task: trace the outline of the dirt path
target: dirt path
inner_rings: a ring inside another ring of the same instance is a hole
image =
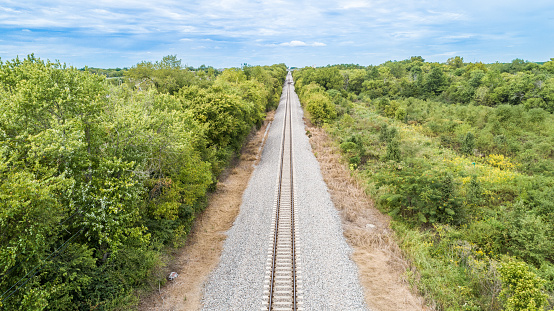
[[[393,233],[389,226],[389,217],[377,210],[360,185],[351,176],[345,165],[341,163],[340,152],[331,139],[322,129],[308,125],[306,129],[310,131],[311,135],[310,141],[314,152],[320,164],[322,174],[329,190],[335,207],[340,211],[343,223],[344,234],[348,242],[354,248],[353,259],[358,267],[361,283],[364,288],[365,301],[373,311],[422,310],[429,310],[425,305],[423,299],[411,291],[409,285],[402,275],[410,265],[402,258],[401,251],[393,238]]]
[[[210,273],[218,264],[224,242],[226,238],[225,232],[230,229],[239,211],[242,200],[242,195],[247,186],[255,165],[259,160],[267,131],[273,119],[274,112],[269,112],[263,126],[251,137],[243,148],[240,159],[236,165],[226,171],[217,186],[217,190],[209,196],[209,205],[202,214],[198,216],[193,229],[185,245],[175,257],[176,261],[171,264],[179,275],[177,279],[167,284],[158,291],[142,299],[138,309],[142,311],[159,310],[200,310],[201,306],[202,292],[203,285]]]

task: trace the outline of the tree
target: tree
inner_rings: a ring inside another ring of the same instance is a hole
[[[316,82],[327,90],[334,89],[339,90],[343,89],[344,81],[342,76],[337,68],[333,67],[326,67],[324,68],[320,68],[313,74],[311,82]]]
[[[424,88],[426,92],[432,95],[438,94],[445,90],[448,84],[447,78],[443,71],[438,67],[434,66],[430,71],[424,78]]]
[[[399,162],[401,159],[401,154],[400,150],[399,145],[400,144],[398,139],[392,139],[387,145],[385,159],[389,161],[394,161]]]
[[[550,58],[550,61],[546,62],[542,65],[542,68],[551,73],[554,74],[554,58]]]
[[[133,86],[140,89],[145,89],[149,87],[155,86],[160,93],[166,93],[173,94],[183,87],[191,84],[194,77],[193,73],[186,68],[182,67],[180,59],[177,59],[176,55],[170,55],[162,58],[162,60],[154,63],[144,61],[138,64],[127,71],[125,75]]]
[[[341,71],[344,81],[343,86],[344,84],[344,90],[352,92],[355,94],[359,94],[362,88],[362,84],[366,77],[366,70],[362,69],[351,69],[349,70],[345,70]]]
[[[447,64],[453,69],[462,68],[464,65],[463,58],[459,56],[455,56],[455,57],[450,58],[447,60]]]
[[[472,71],[476,70],[480,70],[486,73],[488,70],[486,66],[481,62],[478,62],[474,63],[470,63],[465,67],[465,71],[464,76],[468,77],[471,73]]]
[[[328,93],[318,84],[313,82],[302,89],[300,99],[302,104],[308,112],[311,122],[317,124],[321,124],[329,121],[337,117],[336,109],[334,104],[329,97]]]
[[[425,62],[425,58],[424,60],[422,56],[412,56],[409,61],[413,63],[418,62],[422,63]]]

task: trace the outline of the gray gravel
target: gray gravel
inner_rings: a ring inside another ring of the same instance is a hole
[[[304,310],[369,310],[364,301],[363,292],[359,283],[357,268],[349,257],[352,251],[346,242],[342,232],[340,216],[334,207],[320,171],[319,164],[313,154],[308,139],[305,134],[302,112],[297,95],[293,94],[292,114],[294,142],[294,172],[296,195],[296,220],[300,233],[298,261],[302,268],[301,272]],[[265,264],[270,240],[269,235],[278,176],[279,152],[282,131],[285,96],[282,96],[262,154],[261,161],[255,169],[244,193],[240,212],[233,226],[228,232],[220,262],[205,285],[203,302],[204,310],[260,310],[261,306]]]

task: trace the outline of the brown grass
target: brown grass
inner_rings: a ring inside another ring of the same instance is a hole
[[[359,182],[352,177],[346,165],[342,163],[340,153],[338,148],[324,130],[313,126],[306,120],[307,128],[311,133],[310,142],[320,164],[322,174],[331,194],[332,199],[342,218],[344,234],[354,251],[352,258],[358,266],[361,284],[364,288],[365,300],[373,311],[422,310],[428,310],[422,297],[412,291],[404,276],[409,264],[403,257],[400,249],[394,239],[394,235],[389,225],[390,218],[375,208],[372,200],[367,196]]]
[[[143,311],[158,310],[197,310],[201,309],[202,288],[210,272],[217,266],[226,237],[225,233],[232,225],[239,212],[242,201],[242,195],[247,185],[254,168],[261,156],[262,146],[265,142],[266,129],[273,119],[274,112],[270,112],[261,128],[251,134],[241,152],[241,156],[222,175],[215,192],[209,196],[209,204],[203,213],[199,215],[184,247],[179,250],[170,266],[179,274],[177,279],[160,288],[156,288],[148,295],[142,299],[138,309]]]

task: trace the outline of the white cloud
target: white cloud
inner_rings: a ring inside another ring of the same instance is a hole
[[[10,8],[2,7],[0,7],[0,11],[2,11],[10,13],[20,13],[20,11]]]
[[[391,36],[398,39],[413,39],[421,36],[422,35],[418,32],[393,32],[395,33],[391,33]]]
[[[455,39],[453,40],[460,39],[469,39],[475,37],[475,35],[473,34],[461,34],[457,35],[448,35],[441,38],[448,39]]]
[[[467,19],[465,15],[460,13],[448,12],[444,12],[429,10],[428,12],[432,14],[440,20],[463,20]]]
[[[369,8],[372,6],[370,1],[345,1],[340,7],[340,8],[345,10],[352,9]]]
[[[296,40],[293,40],[293,41],[281,43],[280,46],[299,47],[303,47],[307,46],[318,47],[326,46],[326,44],[324,43],[318,42],[314,42],[309,44],[305,42]]]
[[[181,26],[180,29],[181,32],[188,33],[193,32],[197,30],[197,28],[192,26]]]

